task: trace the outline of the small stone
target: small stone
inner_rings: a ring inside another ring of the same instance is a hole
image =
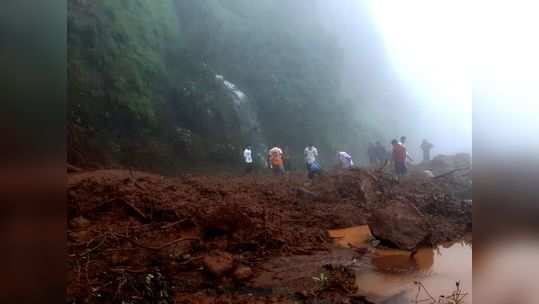
[[[90,221],[87,219],[81,216],[75,218],[70,221],[70,224],[72,228],[84,228],[89,226],[90,225]]]
[[[128,256],[123,255],[117,252],[115,252],[110,255],[110,258],[112,265],[123,265],[127,263],[129,259]]]
[[[222,276],[227,273],[231,271],[234,267],[234,258],[228,253],[221,251],[215,251],[204,257],[203,263],[208,272],[218,277]]]
[[[78,242],[86,242],[90,241],[92,236],[90,232],[86,230],[82,230],[84,231],[73,232],[69,232],[68,235],[69,239]]]
[[[243,281],[248,279],[252,277],[253,276],[253,272],[251,268],[247,266],[241,265],[237,267],[233,274],[234,278],[240,281]]]

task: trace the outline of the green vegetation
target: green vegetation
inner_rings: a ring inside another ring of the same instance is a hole
[[[250,0],[225,1],[155,0],[69,0],[68,42],[70,150],[68,156],[70,162],[83,165],[92,161],[110,166],[116,164],[161,170],[234,160],[239,159],[239,149],[251,139],[241,127],[243,118],[236,109],[231,96],[215,79],[216,74],[223,75],[249,97],[250,109],[258,119],[261,141],[291,147],[293,161],[300,162],[302,147],[308,142],[316,143],[328,161],[333,158],[333,150],[345,148],[363,153],[366,142],[383,135],[376,130],[377,115],[357,116],[361,108],[370,108],[369,101],[343,95],[342,86],[343,53],[336,35],[323,26],[317,6],[318,1]],[[95,151],[92,155],[75,154],[72,150]]]

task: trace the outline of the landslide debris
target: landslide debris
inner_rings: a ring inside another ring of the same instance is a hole
[[[165,301],[188,303],[213,299],[235,302],[234,297],[246,303],[255,301],[264,302],[291,303],[296,300],[295,295],[278,296],[259,289],[248,289],[253,296],[246,296],[242,288],[250,288],[250,279],[260,271],[264,262],[274,257],[315,254],[326,251],[333,246],[326,230],[367,224],[384,218],[383,211],[394,209],[386,218],[397,217],[399,205],[417,209],[422,220],[396,224],[414,238],[435,244],[460,238],[471,229],[471,204],[455,196],[452,192],[455,177],[449,176],[440,179],[408,178],[398,182],[381,170],[354,170],[326,174],[308,184],[304,174],[294,173],[284,177],[260,176],[186,176],[167,178],[158,175],[120,170],[102,170],[70,174],[68,178],[68,240],[68,275],[67,296],[68,302],[145,303],[166,292]],[[332,293],[344,296],[351,302],[351,291],[339,290]],[[425,227],[426,236],[413,231],[417,223]],[[395,242],[396,246],[411,248],[411,244]],[[220,295],[226,290],[233,293],[225,299]],[[400,232],[392,231],[396,239],[401,239]],[[153,276],[147,284],[148,275]]]

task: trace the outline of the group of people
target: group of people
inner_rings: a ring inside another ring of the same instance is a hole
[[[284,175],[286,167],[290,168],[290,165],[287,166],[289,159],[287,154],[279,147],[275,146],[267,151],[266,162],[266,166],[271,169],[274,175]],[[316,175],[320,175],[322,171],[322,168],[318,159],[318,150],[314,145],[310,144],[304,149],[304,156],[307,173],[310,179],[314,178]],[[254,162],[253,151],[251,146],[248,146],[244,149],[243,154],[244,161],[246,168],[246,173],[251,173],[255,167]],[[351,156],[346,152],[340,150],[337,154],[337,160],[342,168],[351,168],[354,164]]]
[[[405,144],[406,142],[406,137],[402,136],[399,141],[393,139],[391,143],[393,148],[392,153],[392,161],[394,165],[395,172],[398,176],[402,176],[407,174],[407,167],[406,160],[414,161],[409,155]],[[425,162],[430,160],[430,151],[435,146],[424,138],[420,147],[423,152],[423,161]]]
[[[389,159],[388,154],[386,148],[382,145],[380,141],[378,141],[374,144],[370,143],[367,151],[369,159],[369,162],[371,165],[382,164],[387,160]]]
[[[381,164],[390,161],[394,164],[395,173],[399,176],[407,175],[407,160],[413,161],[408,152],[406,146],[406,137],[402,136],[399,142],[396,138],[391,141],[392,148],[391,157],[381,142],[376,142],[376,145],[370,145],[368,151],[369,160],[371,164]],[[289,161],[288,155],[280,148],[276,146],[267,151],[266,162],[266,166],[271,169],[274,175],[283,175]],[[320,163],[318,159],[319,153],[317,148],[310,143],[304,150],[304,155],[307,172],[310,179],[321,174],[322,170]],[[336,155],[336,159],[340,168],[345,169],[353,168],[354,163],[351,155],[344,151],[338,151]],[[247,173],[251,173],[254,168],[254,161],[253,152],[251,146],[247,146],[243,152],[243,156]],[[426,161],[430,160],[430,151],[434,146],[426,140],[422,141],[421,148],[423,151],[423,160]]]

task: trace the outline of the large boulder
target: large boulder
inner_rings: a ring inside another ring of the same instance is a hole
[[[439,175],[450,171],[459,168],[471,168],[471,158],[470,154],[464,153],[459,153],[454,155],[438,155],[432,159],[428,165],[428,167],[435,175]]]
[[[413,250],[428,237],[429,233],[427,222],[421,213],[411,204],[398,201],[390,201],[386,206],[374,212],[368,222],[372,235],[382,241],[393,245],[398,248],[406,250]]]

